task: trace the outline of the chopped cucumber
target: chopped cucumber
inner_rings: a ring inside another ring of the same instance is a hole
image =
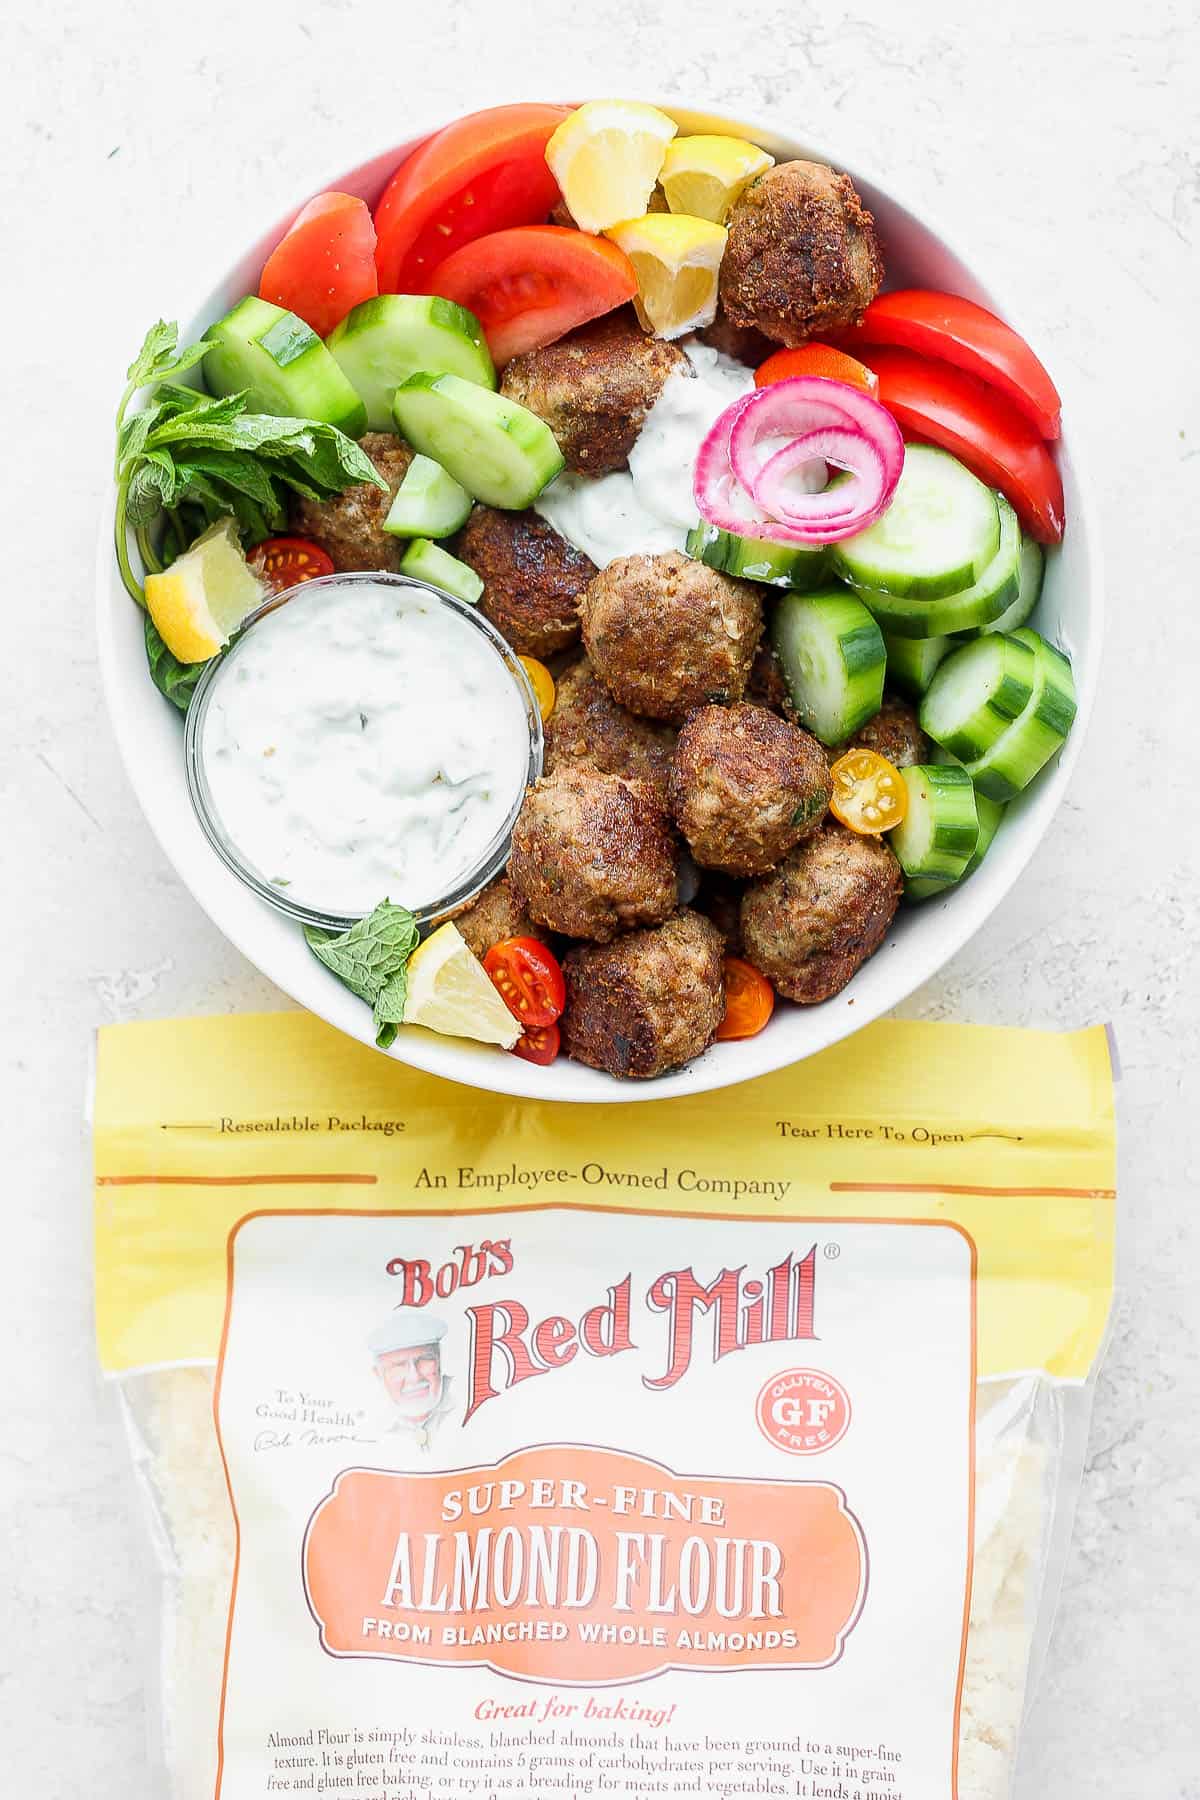
[[[934,599],[886,594],[873,589],[855,588],[885,630],[895,635],[919,638],[959,633],[987,625],[1009,608],[1019,589],[1021,540],[1020,524],[1013,509],[1003,496],[995,495],[1000,537],[996,552],[981,576],[972,585]]]
[[[884,633],[888,683],[912,699],[919,701],[928,687],[938,666],[954,645],[948,636],[912,638]]]
[[[955,650],[939,667],[920,706],[921,728],[937,743],[965,762],[983,756],[1023,711],[1033,690],[1037,665],[1033,649],[1015,637],[990,632]]]
[[[564,467],[564,459],[551,431],[537,415],[511,399],[450,374],[425,372],[414,373],[397,389],[393,408],[396,427],[414,448],[442,464],[475,498],[495,507],[518,511],[527,507]]]
[[[965,770],[954,765],[915,765],[899,771],[907,789],[907,808],[904,820],[889,833],[889,841],[908,879],[950,884],[961,877],[975,852],[979,829],[974,785]]]
[[[489,389],[496,387],[496,373],[478,318],[465,308],[442,297],[384,294],[357,304],[326,338],[327,347],[366,406],[368,429],[389,432],[394,430],[392,404],[397,387],[417,371],[454,374]]]
[[[1035,652],[1035,677],[1032,692],[1021,714],[982,755],[965,765],[980,791],[996,801],[1007,801],[1029,784],[1047,761],[1059,750],[1069,734],[1076,712],[1076,697],[1070,659],[1032,629],[1022,628],[1012,635]]]
[[[795,708],[801,722],[827,746],[843,742],[878,712],[882,701],[886,657],[882,636],[865,605],[839,586],[807,595],[789,594],[778,601],[771,624],[772,641]]]
[[[385,531],[397,536],[439,538],[451,535],[465,523],[473,504],[470,494],[444,469],[429,457],[418,454],[413,459],[404,477],[383,525]]]
[[[469,604],[476,604],[484,591],[484,583],[474,570],[436,544],[425,538],[415,538],[407,549],[400,563],[401,573],[434,586]]]
[[[947,452],[922,445],[908,445],[903,469],[889,507],[875,524],[833,546],[833,565],[853,584],[886,593],[934,598],[972,586],[991,562],[999,545],[1000,529],[995,494]]]
[[[1012,632],[1027,623],[1037,605],[1043,583],[1045,558],[1041,546],[1028,536],[1023,535],[1019,560],[1017,596],[1001,615],[978,629],[988,632]]]
[[[959,883],[972,874],[982,861],[995,836],[1004,813],[1004,807],[976,789],[975,799],[978,821],[978,832],[975,851],[959,879]],[[905,882],[905,900],[918,901],[949,892],[957,884],[927,877],[918,877]]]
[[[205,339],[213,345],[204,358],[201,370],[210,393],[218,396],[247,391],[250,410],[274,416],[313,420],[333,425],[354,438],[362,434],[368,422],[363,403],[320,338],[298,316],[255,296],[248,296],[205,332]]]
[[[688,555],[723,573],[793,591],[811,591],[827,580],[829,559],[826,548],[801,548],[742,537],[702,521],[688,533],[686,545]]]

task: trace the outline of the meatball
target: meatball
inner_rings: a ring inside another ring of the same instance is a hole
[[[854,325],[882,285],[883,265],[874,223],[849,178],[822,164],[798,160],[777,165],[753,181],[732,209],[720,277],[720,299],[732,325],[756,328],[785,345],[797,345],[815,336]]]
[[[366,433],[359,445],[387,484],[387,493],[368,484],[357,484],[329,501],[313,501],[293,495],[289,511],[292,530],[324,548],[338,571],[398,571],[408,542],[383,532],[383,523],[415,453],[400,437],[385,433]]]
[[[533,411],[550,426],[570,470],[592,476],[623,469],[647,415],[670,375],[678,370],[693,374],[685,354],[673,344],[645,335],[630,309],[621,309],[585,326],[554,343],[513,358],[504,371],[500,391]]]
[[[760,707],[741,702],[729,707],[707,706],[693,713],[681,731],[672,766],[669,798],[674,818],[699,865],[746,878],[767,872],[798,842],[819,829],[832,795],[829,771],[822,745],[809,733]]]
[[[850,749],[864,748],[874,751],[899,768],[926,763],[931,755],[931,744],[920,726],[916,709],[899,697],[889,696],[884,698],[881,710],[847,741],[828,752],[833,760]]]
[[[699,889],[694,902],[695,909],[711,920],[723,939],[726,954],[740,957],[743,953],[740,913],[744,885],[717,871],[707,870],[702,872]]]
[[[564,763],[585,762],[604,773],[641,781],[665,811],[671,762],[676,736],[673,728],[632,715],[613,700],[585,657],[571,667],[558,683],[555,709],[545,729],[545,770],[548,774]]]
[[[572,645],[579,637],[578,597],[597,571],[593,562],[532,511],[508,512],[477,504],[458,538],[456,553],[475,570],[485,584],[479,607],[518,653],[544,659]]]
[[[507,876],[500,876],[485,888],[468,907],[454,918],[454,923],[474,954],[481,959],[498,942],[509,937],[532,937],[544,941],[546,934],[529,916],[517,900]]]
[[[753,326],[748,328],[733,324],[723,310],[718,310],[715,320],[697,334],[701,341],[732,359],[751,368],[756,368],[779,347]]]
[[[696,706],[742,699],[762,630],[762,605],[754,588],[673,551],[653,556],[637,555],[616,559],[589,584],[580,601],[584,643],[596,673],[615,699],[633,712],[680,724]]]
[[[746,957],[771,981],[781,995],[801,1004],[817,1004],[840,992],[862,964],[880,946],[898,906],[903,886],[900,869],[893,852],[879,838],[857,834],[831,823],[820,832],[795,848],[773,872],[748,888],[742,900],[741,921]]]
[[[572,1058],[615,1076],[649,1079],[696,1058],[713,1042],[724,1012],[723,943],[715,925],[697,913],[683,908],[656,929],[634,931],[603,947],[578,946],[563,960],[568,1002],[561,1023],[564,1047]]]
[[[676,843],[664,813],[640,785],[570,762],[539,781],[527,795],[513,832],[509,877],[514,896],[538,923],[563,935],[605,942],[623,929],[662,922],[677,906]]]
[[[764,634],[753,663],[747,689],[747,698],[795,723],[798,719],[787,683],[773,645],[768,636]]]

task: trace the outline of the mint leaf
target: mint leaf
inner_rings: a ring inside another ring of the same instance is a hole
[[[148,613],[144,627],[147,658],[152,680],[160,692],[182,712],[186,712],[194,689],[207,664],[203,662],[194,664],[185,664],[178,661],[167,647]]]
[[[379,1047],[386,1048],[395,1040],[397,1026],[403,1022],[405,1002],[407,995],[407,965],[405,964],[386,983],[375,1000],[373,1014],[377,1032],[376,1042]]]
[[[394,1041],[398,1024],[402,1022],[407,983],[407,963],[419,939],[414,917],[404,908],[385,900],[369,915],[339,935],[306,925],[303,933],[311,950],[355,995],[373,1008],[379,1046],[385,1048]]]
[[[146,334],[139,352],[126,371],[128,381],[138,386],[145,385],[157,364],[169,358],[177,343],[178,335],[178,323],[159,320]]]

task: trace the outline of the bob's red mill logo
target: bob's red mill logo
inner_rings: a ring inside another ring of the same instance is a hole
[[[653,1279],[641,1301],[648,1312],[664,1319],[659,1372],[640,1376],[649,1390],[669,1390],[687,1374],[698,1346],[705,1345],[714,1363],[737,1350],[760,1344],[785,1344],[814,1338],[816,1244],[800,1259],[790,1253],[759,1277],[748,1276],[745,1267],[722,1269],[707,1282],[690,1267],[667,1270]],[[628,1275],[607,1290],[606,1300],[587,1308],[577,1320],[553,1313],[535,1323],[528,1307],[515,1297],[469,1306],[468,1392],[464,1423],[483,1405],[519,1383],[568,1367],[581,1352],[594,1357],[613,1357],[639,1348],[632,1333],[632,1275]],[[435,1270],[425,1259],[392,1258],[386,1271],[404,1282],[399,1307],[423,1307],[436,1297],[444,1299],[487,1278],[511,1273],[514,1266],[511,1238],[458,1247],[448,1261]]]

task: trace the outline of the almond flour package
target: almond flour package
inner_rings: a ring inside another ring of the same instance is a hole
[[[1000,1800],[1012,1791],[1019,1727],[1048,1630],[1070,1526],[1113,1282],[1114,1154],[1111,1077],[1104,1031],[1056,1035],[886,1022],[791,1072],[697,1099],[599,1108],[515,1103],[419,1076],[293,1014],[116,1027],[101,1034],[96,1105],[96,1291],[101,1362],[119,1389],[162,1581],[155,1744],[161,1793],[178,1800],[332,1794],[350,1800],[525,1796],[771,1795],[810,1800]]]

